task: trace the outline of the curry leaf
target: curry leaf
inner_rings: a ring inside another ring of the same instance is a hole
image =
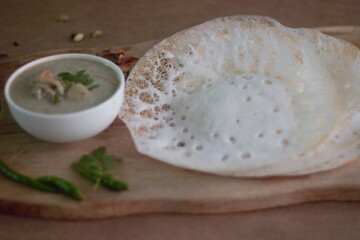
[[[127,185],[119,180],[116,179],[107,173],[116,167],[116,163],[118,163],[120,159],[114,156],[104,154],[106,153],[106,148],[103,146],[94,150],[89,154],[82,156],[79,162],[75,163],[73,167],[79,173],[90,180],[93,184],[94,190],[101,184],[104,186],[113,190],[123,190],[127,189]]]

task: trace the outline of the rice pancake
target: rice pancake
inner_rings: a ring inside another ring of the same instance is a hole
[[[126,84],[125,102],[119,116],[129,128],[138,151],[154,158],[180,167],[223,175],[246,176],[300,175],[334,168],[357,158],[360,154],[359,136],[360,132],[360,71],[359,50],[350,43],[325,35],[315,30],[287,28],[269,17],[249,16],[233,16],[213,20],[175,34],[156,45],[142,57],[132,71]]]

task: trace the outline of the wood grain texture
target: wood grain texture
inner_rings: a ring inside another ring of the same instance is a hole
[[[109,128],[95,137],[84,141],[68,144],[57,144],[44,142],[36,139],[26,133],[14,122],[5,105],[4,111],[0,121],[0,156],[12,167],[30,176],[53,175],[60,176],[76,182],[86,195],[86,200],[79,203],[59,195],[40,192],[27,188],[12,182],[0,176],[0,212],[25,216],[64,219],[92,219],[110,217],[138,213],[170,212],[185,213],[217,213],[252,210],[314,201],[333,200],[360,200],[360,161],[356,161],[332,171],[298,177],[286,178],[258,178],[260,179],[224,177],[181,169],[160,162],[137,153],[129,132],[121,120],[117,119]],[[72,163],[78,160],[80,156],[101,145],[105,145],[110,153],[122,157],[123,161],[116,176],[128,183],[132,187],[129,191],[118,193],[111,192],[100,188],[94,192],[87,181],[83,179],[70,169]],[[18,67],[35,58],[62,52],[83,52],[95,54],[103,49],[66,49],[38,54],[0,63],[1,90],[8,75]],[[359,46],[360,42],[360,27],[332,27],[321,29],[322,31],[348,40]],[[124,48],[129,55],[141,56],[157,42],[153,41],[130,46]]]

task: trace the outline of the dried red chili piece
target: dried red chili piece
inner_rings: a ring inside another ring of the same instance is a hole
[[[138,58],[131,56],[122,56],[124,57],[120,58],[118,63],[119,65],[123,65],[131,62],[139,60],[138,59]]]
[[[113,55],[111,56],[117,55],[124,54],[124,50],[122,49],[106,49],[108,50],[104,50],[100,55],[104,57],[106,56]]]
[[[131,70],[139,59],[133,56],[125,56],[125,51],[122,49],[108,49],[104,51],[98,55],[109,60],[118,65],[124,74],[126,80]]]

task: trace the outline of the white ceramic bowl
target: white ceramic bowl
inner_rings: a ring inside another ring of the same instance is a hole
[[[42,140],[53,142],[71,142],[85,139],[96,135],[108,127],[114,120],[117,116],[123,103],[125,80],[122,71],[113,63],[103,58],[86,54],[59,54],[35,60],[21,67],[12,74],[7,81],[5,87],[5,97],[11,113],[19,125],[30,134]],[[93,107],[76,112],[60,114],[48,114],[33,112],[23,108],[16,104],[10,97],[10,87],[13,82],[20,74],[36,65],[44,63],[48,61],[64,59],[68,58],[87,59],[107,65],[115,74],[119,82],[118,87],[113,95],[103,102]]]

